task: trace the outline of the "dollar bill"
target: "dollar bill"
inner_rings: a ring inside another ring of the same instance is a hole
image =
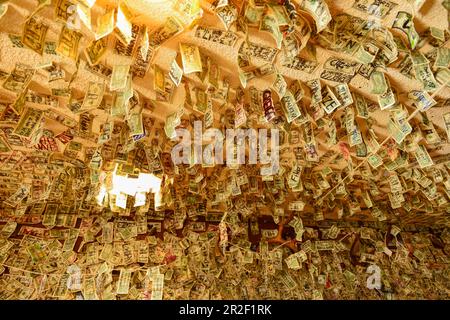
[[[130,11],[128,7],[124,2],[120,2],[117,9],[116,22],[116,27],[118,38],[124,45],[129,45],[133,37],[132,27],[131,20],[132,16]]]
[[[291,59],[293,59],[300,54],[300,50],[302,49],[302,45],[301,47],[302,42],[298,35],[295,33],[287,34],[283,41],[284,47],[284,51],[287,62]]]
[[[419,35],[415,29],[413,21],[413,16],[407,12],[401,11],[399,11],[396,17],[392,26],[392,28],[395,28],[400,30],[406,34],[408,39],[409,44],[411,49],[414,50],[420,40],[420,36]]]
[[[433,91],[437,89],[438,85],[430,68],[428,64],[422,64],[420,65],[415,65],[414,67],[414,71],[416,78],[417,79],[421,82],[423,86],[423,90],[428,91]]]
[[[320,76],[321,79],[328,80],[341,83],[348,83],[353,79],[354,75],[351,75],[339,72],[328,70],[323,70]]]
[[[354,96],[355,100],[354,98],[357,114],[357,116],[364,119],[368,119],[369,117],[369,113],[367,105],[367,102],[363,96],[355,93]]]
[[[162,300],[163,296],[164,278],[164,274],[157,274],[153,276],[151,300]]]
[[[52,82],[58,80],[64,79],[65,77],[65,71],[59,67],[53,66],[48,70],[49,72],[49,77],[48,82]]]
[[[94,109],[99,107],[104,95],[104,83],[97,83],[92,81],[90,82],[89,82],[87,91],[80,109],[79,112],[82,112]]]
[[[115,16],[115,12],[114,10],[110,10],[107,12],[99,18],[98,22],[98,26],[95,33],[95,40],[98,40],[104,37],[105,37],[113,32],[115,25],[115,19],[114,14]]]
[[[439,47],[441,48],[437,48],[437,56],[434,65],[435,68],[448,68],[450,61],[450,49],[445,47]]]
[[[183,71],[176,61],[174,58],[169,71],[169,77],[174,84],[178,87],[180,85],[183,74]]]
[[[288,123],[290,123],[301,116],[301,112],[298,106],[295,98],[293,94],[288,90],[286,92],[285,90],[285,94],[281,99],[282,103]]]
[[[44,114],[44,112],[38,109],[27,108],[23,113],[17,125],[14,130],[14,134],[25,138],[29,138],[38,126]]]
[[[202,70],[202,64],[198,47],[193,45],[186,44],[180,43],[180,49],[182,60],[184,74],[189,74],[195,72],[201,72]]]
[[[414,90],[408,93],[408,98],[412,99],[414,101],[414,105],[421,111],[426,111],[438,103],[427,93],[428,92],[418,90]]]
[[[63,26],[60,34],[58,44],[56,50],[58,54],[71,58],[71,59],[76,60],[78,56],[78,51],[80,39],[82,38],[82,33],[70,29],[65,26]]]
[[[438,82],[439,83],[446,86],[449,86],[450,82],[450,70],[447,68],[440,68],[437,72],[435,77]]]
[[[28,91],[27,89],[19,93],[19,94],[17,98],[11,106],[12,110],[18,115],[21,115],[25,107],[25,103],[27,102],[27,91]]]
[[[184,29],[182,24],[174,17],[169,17],[162,26],[151,32],[151,36],[149,40],[150,42],[150,46],[154,48],[158,47],[168,39],[173,37],[178,34]]]
[[[320,104],[327,114],[330,114],[335,110],[341,105],[340,101],[338,100],[329,86],[326,86],[322,93],[322,99],[320,103]]]
[[[125,89],[127,82],[129,72],[130,68],[130,65],[126,64],[127,65],[115,65],[113,66],[111,78],[110,83],[110,90],[112,91],[121,90]]]
[[[335,57],[331,57],[325,61],[323,68],[326,70],[333,71],[346,74],[349,75],[355,75],[359,68],[360,68],[361,64],[359,63],[344,59]]]
[[[443,117],[444,121],[447,134],[448,140],[449,142],[450,140],[450,112],[449,112],[443,115]]]
[[[143,135],[145,132],[144,128],[143,123],[142,113],[140,108],[134,108],[130,113],[128,119],[128,125],[130,129],[130,135],[132,136],[136,136]]]
[[[352,104],[353,102],[353,98],[349,88],[347,84],[345,83],[341,83],[343,84],[339,84],[334,87],[336,94],[336,96],[339,100],[341,104],[341,107],[346,107]]]
[[[1,135],[0,136],[0,153],[6,153],[12,150],[12,149],[7,140],[6,138]]]
[[[165,92],[165,74],[163,70],[157,65],[155,63],[154,68],[154,90],[156,91],[164,94]]]
[[[283,36],[280,31],[277,19],[272,15],[267,14],[262,18],[259,30],[261,31],[265,31],[271,34],[274,39],[275,39],[277,46],[278,49],[281,49],[281,47]]]
[[[277,74],[274,83],[272,84],[272,88],[277,94],[280,99],[284,97],[287,89],[287,84],[284,78],[281,74]]]
[[[132,24],[131,29],[131,38],[128,44],[123,44],[125,43],[119,40],[116,41],[114,47],[114,52],[119,55],[127,57],[131,57],[134,55],[136,47],[137,47],[137,39],[140,33],[141,26],[136,24]]]
[[[309,13],[313,18],[315,22],[316,26],[317,33],[318,33],[325,29],[329,23],[332,19],[328,6],[326,2],[322,0],[306,0],[301,3],[300,8],[301,9]]]
[[[380,18],[384,18],[389,14],[391,10],[397,6],[397,4],[388,0],[356,0],[352,7],[362,12],[370,14]]]
[[[218,29],[208,27],[204,26],[198,26],[195,32],[195,37],[205,40],[210,41],[221,44],[227,46],[234,46],[238,38],[236,34],[230,31],[226,31]]]
[[[70,97],[72,93],[70,89],[66,88],[60,89],[56,88],[52,88],[52,96],[59,97],[70,98]]]
[[[322,93],[321,84],[319,79],[312,79],[314,80],[307,81],[306,84],[310,89],[311,93],[311,105],[319,104],[322,99]]]
[[[239,49],[239,54],[243,54],[245,56],[253,57],[264,60],[272,64],[278,52],[276,48],[265,46],[253,42],[247,41],[243,41]]]
[[[40,55],[42,55],[44,47],[45,39],[49,26],[43,23],[38,22],[35,18],[31,17],[26,22],[23,27],[22,40],[21,38],[22,43]]]
[[[15,68],[4,82],[2,87],[17,94],[18,94],[24,91],[30,82],[36,70],[26,65],[20,63],[16,63]]]
[[[264,14],[265,9],[264,7],[254,6],[250,4],[246,6],[246,7],[244,15],[245,20],[244,20],[247,25],[253,27],[258,27]]]
[[[380,95],[385,93],[388,89],[388,85],[385,78],[384,73],[379,71],[375,71],[371,73],[370,79],[372,87],[372,91],[370,91],[374,94]]]
[[[311,74],[317,69],[318,65],[316,62],[307,60],[301,57],[298,56],[293,59],[289,61],[290,60],[285,60],[283,64],[284,67],[304,72]]]
[[[414,153],[416,159],[419,165],[422,169],[433,165],[433,162],[425,146],[421,145],[418,145],[418,146]]]
[[[229,30],[231,26],[236,20],[238,16],[238,13],[236,7],[232,5],[226,5],[228,6],[219,7],[215,12],[216,14],[227,30]]]
[[[107,39],[105,38],[100,38],[102,39],[92,41],[85,49],[85,54],[90,65],[96,65],[105,54],[107,51]]]
[[[385,93],[378,96],[378,102],[381,110],[387,109],[390,108],[395,105],[396,101],[396,98],[391,88],[389,87],[387,91]]]
[[[387,126],[390,136],[399,144],[401,144],[404,139],[406,136],[406,135],[398,125],[391,119],[390,119]]]

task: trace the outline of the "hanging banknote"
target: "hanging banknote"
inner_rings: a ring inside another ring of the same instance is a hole
[[[126,64],[128,65],[114,65],[113,68],[110,83],[110,90],[113,91],[120,90],[124,89],[127,83],[127,80],[130,68],[130,65]]]
[[[85,54],[90,65],[96,65],[104,55],[107,51],[107,39],[105,38],[100,38],[102,39],[92,41],[85,49]]]
[[[95,33],[95,40],[98,40],[108,35],[113,32],[115,24],[115,19],[114,15],[115,11],[114,10],[110,10],[99,18],[98,22],[98,26]]]
[[[395,28],[400,30],[406,34],[408,39],[409,44],[411,49],[414,50],[418,43],[419,43],[420,37],[416,30],[415,29],[413,21],[413,17],[412,15],[408,13],[403,11],[399,11],[393,24],[392,28]]]
[[[151,36],[149,40],[150,42],[150,47],[153,47],[155,49],[167,40],[173,37],[179,33],[184,29],[181,23],[174,17],[169,17],[162,26],[151,32]]]
[[[18,135],[25,138],[29,138],[31,135],[37,128],[40,123],[43,116],[44,112],[40,110],[31,108],[27,108],[23,113],[17,125],[14,130],[14,134]]]
[[[181,82],[183,74],[183,71],[176,61],[176,59],[174,59],[171,65],[169,72],[169,77],[176,86],[178,87]]]
[[[356,0],[353,5],[353,9],[354,8],[362,12],[378,17],[383,18],[387,16],[391,10],[397,6],[397,4],[388,0]]]
[[[100,104],[103,98],[104,90],[104,83],[89,82],[87,91],[82,104],[81,108],[78,112],[82,112],[90,110],[97,108]]]
[[[328,6],[326,2],[322,0],[303,0],[300,6],[300,9],[304,10],[310,14],[313,18],[316,24],[317,34],[326,28],[328,24],[332,19]]]
[[[76,60],[78,56],[78,51],[80,39],[82,38],[82,34],[76,31],[70,29],[65,26],[63,26],[60,34],[58,44],[56,50],[58,54],[68,57],[74,60]]]
[[[229,30],[231,25],[237,18],[237,8],[232,5],[228,5],[219,8],[216,10],[216,14],[223,24],[225,26],[226,30]]]
[[[198,26],[195,32],[195,37],[227,46],[234,46],[238,38],[238,37],[234,32],[211,28],[204,26]]]
[[[186,44],[180,43],[180,49],[182,60],[184,74],[189,74],[195,72],[201,72],[202,70],[202,64],[198,47],[193,45]]]
[[[46,24],[38,22],[35,18],[31,17],[24,25],[23,29],[22,38],[22,43],[34,51],[41,55],[43,52],[45,39],[47,31],[49,27]]]
[[[120,41],[127,45],[131,42],[132,38],[132,26],[130,21],[131,17],[131,14],[125,2],[120,2],[118,7],[117,10],[117,16],[116,27],[118,31],[118,37]]]
[[[419,165],[422,169],[430,166],[433,165],[433,162],[425,146],[421,145],[419,145],[414,153],[414,154]]]
[[[281,49],[281,45],[283,37],[283,35],[281,34],[277,20],[273,15],[266,14],[263,18],[261,22],[259,30],[268,32],[272,35],[276,42],[278,50],[279,49]]]
[[[2,87],[17,94],[18,94],[24,91],[30,82],[36,70],[28,66],[21,63],[16,63],[15,68],[4,82]]]
[[[270,63],[272,63],[274,60],[278,52],[279,51],[275,48],[270,47],[261,45],[248,41],[244,41],[241,45],[239,51],[239,53],[244,55],[246,56],[253,57],[264,60]]]

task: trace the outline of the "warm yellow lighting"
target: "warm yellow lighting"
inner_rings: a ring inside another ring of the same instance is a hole
[[[107,194],[114,195],[118,198],[122,199],[126,195],[136,197],[135,202],[135,206],[139,206],[145,204],[145,194],[150,192],[158,194],[160,192],[162,180],[154,175],[153,174],[139,173],[138,178],[130,178],[126,176],[122,176],[117,174],[118,165],[116,164],[114,171],[112,173],[111,185],[108,190],[103,178],[103,182],[100,188],[98,196],[96,198],[99,205],[102,204]]]

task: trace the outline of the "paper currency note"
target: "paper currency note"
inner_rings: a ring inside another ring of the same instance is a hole
[[[232,23],[236,21],[238,15],[236,7],[232,5],[229,5],[218,8],[216,11],[216,14],[223,24],[225,26],[226,30],[229,30]]]
[[[280,31],[278,23],[276,18],[272,15],[267,14],[262,18],[259,30],[261,31],[265,31],[271,34],[275,40],[277,45],[277,49],[281,49],[281,47],[283,36]]]
[[[326,86],[325,90],[323,90],[322,97],[320,104],[327,114],[330,114],[340,106],[341,104],[334,94],[330,87]]]
[[[425,146],[421,145],[418,145],[417,149],[415,150],[414,154],[419,165],[422,169],[433,165],[433,162]]]
[[[326,2],[322,0],[305,0],[300,4],[300,9],[304,10],[310,14],[313,18],[316,24],[317,33],[318,33],[325,29],[329,23],[332,19],[328,6]]]
[[[113,66],[111,78],[110,83],[110,90],[113,91],[121,90],[125,89],[130,68],[130,65],[126,64],[127,65],[115,65]]]
[[[409,43],[412,50],[414,50],[418,43],[419,43],[420,37],[416,30],[415,29],[413,21],[413,17],[412,15],[408,13],[403,11],[399,11],[393,24],[392,28],[395,28],[400,30],[406,34],[408,38]]]
[[[38,126],[44,114],[44,112],[40,110],[31,108],[27,108],[22,115],[19,122],[14,130],[14,134],[18,135],[25,138],[29,138],[33,132]]]
[[[370,78],[372,86],[372,93],[380,95],[385,93],[388,89],[388,85],[385,78],[384,73],[379,71],[375,71],[371,74]]]
[[[182,59],[183,69],[183,70],[185,74],[189,74],[195,72],[201,72],[202,70],[202,64],[198,47],[193,45],[186,44],[180,43],[180,50]]]
[[[181,82],[182,77],[183,75],[183,71],[174,58],[169,71],[169,77],[176,86],[178,87]]]
[[[76,60],[78,56],[78,51],[80,39],[82,38],[82,33],[70,29],[65,26],[63,26],[60,34],[58,44],[56,50],[58,54],[71,58],[71,59]]]
[[[132,16],[130,11],[128,7],[125,3],[126,2],[120,2],[117,11],[116,19],[117,19],[116,23],[116,27],[118,31],[119,37],[118,37],[121,42],[122,42],[126,45],[130,44],[131,41],[133,37],[132,32],[132,25],[130,21]]]
[[[85,112],[83,111],[91,110],[97,108],[100,104],[103,98],[104,90],[104,83],[98,83],[90,81],[88,85],[88,88],[81,107],[80,112]]]
[[[289,61],[289,60],[284,61],[283,65],[284,67],[296,70],[305,72],[310,74],[314,72],[318,66],[318,63],[311,61],[305,59],[298,56],[293,59]]]
[[[362,12],[378,17],[383,18],[387,16],[391,10],[397,6],[397,4],[388,0],[356,0],[352,7]]]
[[[238,37],[234,32],[211,28],[204,26],[198,26],[195,32],[195,37],[228,46],[234,46],[238,38]]]
[[[114,16],[115,12],[114,10],[110,10],[99,18],[98,22],[98,26],[95,33],[95,40],[98,40],[108,35],[113,32],[115,25],[114,26],[115,18]]]
[[[249,42],[245,41],[241,44],[239,51],[239,53],[244,55],[247,56],[253,57],[264,60],[272,64],[274,60],[278,52],[279,51],[275,48],[267,46],[259,45],[259,44],[248,41]]]
[[[3,88],[18,94],[24,91],[30,82],[32,77],[35,73],[35,69],[29,67],[29,66],[19,63],[17,63],[14,69],[8,77],[3,84]]]
[[[290,123],[301,116],[301,112],[293,95],[289,90],[287,90],[284,95],[281,99],[283,107],[285,111],[286,116],[288,123]]]
[[[163,94],[165,93],[165,82],[166,80],[164,71],[157,65],[155,63],[154,68],[154,90]]]
[[[162,26],[151,32],[151,36],[149,40],[150,42],[150,46],[154,48],[158,47],[168,39],[173,37],[179,33],[184,29],[182,24],[174,17],[169,17]]]
[[[35,18],[32,17],[24,23],[22,38],[22,43],[34,51],[41,55],[43,52],[45,39],[47,31],[49,26],[43,23],[38,22]]]
[[[447,134],[448,140],[449,142],[450,140],[450,112],[449,112],[443,115],[443,117],[444,121]]]
[[[418,65],[414,66],[414,72],[417,79],[421,82],[423,86],[423,90],[428,91],[433,91],[437,89],[438,85],[434,76],[428,64],[420,64],[422,65]]]
[[[12,149],[6,139],[1,135],[0,136],[0,153],[6,153],[12,150]]]

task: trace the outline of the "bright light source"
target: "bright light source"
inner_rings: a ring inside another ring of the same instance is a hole
[[[114,170],[112,173],[111,186],[107,186],[103,183],[100,189],[99,193],[97,197],[97,202],[101,205],[108,191],[106,187],[110,187],[109,194],[114,195],[118,197],[124,194],[137,197],[136,202],[141,203],[145,198],[145,194],[150,192],[155,193],[159,193],[161,186],[162,180],[154,175],[153,174],[139,173],[138,178],[130,178],[126,176],[117,175],[117,170],[118,166],[117,163]],[[102,180],[105,181],[104,177]]]

